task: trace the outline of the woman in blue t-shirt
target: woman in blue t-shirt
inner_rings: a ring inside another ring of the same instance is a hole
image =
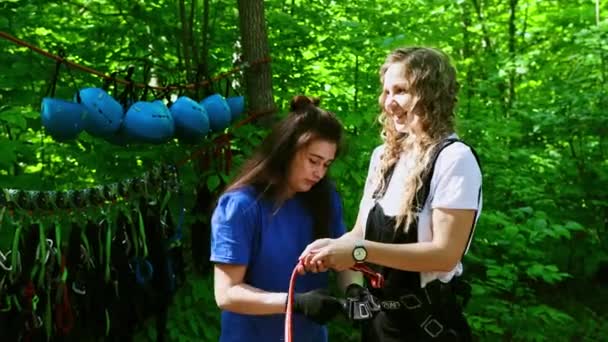
[[[291,274],[300,254],[309,243],[321,237],[337,238],[345,233],[340,198],[325,174],[338,152],[343,128],[333,114],[318,107],[318,102],[305,96],[297,96],[292,101],[290,114],[275,126],[252,157],[245,162],[241,172],[220,197],[212,217],[211,261],[215,263],[214,277],[215,299],[222,312],[220,342],[245,341],[281,341],[283,337],[287,293]],[[307,274],[297,278],[294,299],[293,335],[296,341],[327,341],[326,322],[342,310],[340,302],[326,294],[328,274]]]

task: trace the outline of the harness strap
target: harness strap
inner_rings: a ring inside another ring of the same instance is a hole
[[[57,288],[55,308],[55,325],[59,332],[66,336],[73,329],[74,323],[74,318],[71,305],[69,301],[69,295],[68,288],[66,284],[68,273],[65,256],[63,256],[61,260],[61,267],[60,271],[61,277]]]
[[[437,281],[418,291],[404,290],[400,296],[379,301],[379,304],[383,311],[390,312],[407,312],[409,318],[427,334],[430,338],[438,338],[449,337],[453,338],[459,334],[446,323],[445,317],[439,317],[436,310],[432,309],[445,306],[445,299],[454,295],[450,284],[445,284]],[[453,301],[456,298],[452,297]]]
[[[9,276],[9,280],[12,284],[20,274],[22,269],[20,252],[19,251],[19,244],[21,236],[20,237],[22,228],[21,225],[17,225],[17,226],[13,240],[12,246],[11,269]]]
[[[384,278],[382,274],[374,271],[374,270],[367,266],[363,264],[357,264],[351,268],[351,270],[358,271],[368,278],[373,288],[382,288],[384,285]]]

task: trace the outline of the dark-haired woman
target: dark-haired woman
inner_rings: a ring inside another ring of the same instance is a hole
[[[211,261],[215,263],[214,279],[215,299],[222,312],[220,342],[245,341],[282,341],[287,294],[291,274],[300,254],[308,244],[318,238],[326,237],[337,238],[345,232],[340,198],[325,174],[338,153],[343,127],[333,114],[318,107],[316,101],[305,96],[297,96],[292,101],[290,114],[275,126],[252,157],[244,163],[242,170],[219,199],[212,218]],[[341,310],[340,302],[324,293],[328,285],[328,274],[308,274],[298,278],[294,305],[293,334],[295,341],[323,342],[327,340],[327,331],[323,324]]]

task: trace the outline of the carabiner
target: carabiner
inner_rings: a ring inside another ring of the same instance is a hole
[[[11,272],[13,268],[12,269],[12,264],[11,264],[7,267],[5,263],[8,261],[8,257],[11,253],[13,251],[8,251],[7,254],[3,254],[0,250],[0,267],[6,271],[9,272]]]

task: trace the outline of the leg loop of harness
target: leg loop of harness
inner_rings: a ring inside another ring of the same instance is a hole
[[[390,316],[394,316],[403,317],[410,320],[414,325],[420,328],[423,335],[432,340],[460,341],[467,339],[461,337],[456,326],[460,317],[453,316],[457,314],[461,316],[461,312],[452,288],[452,284],[444,284],[439,281],[435,281],[427,285],[427,287],[419,290],[409,290],[394,296],[387,296],[379,301],[379,307]]]

